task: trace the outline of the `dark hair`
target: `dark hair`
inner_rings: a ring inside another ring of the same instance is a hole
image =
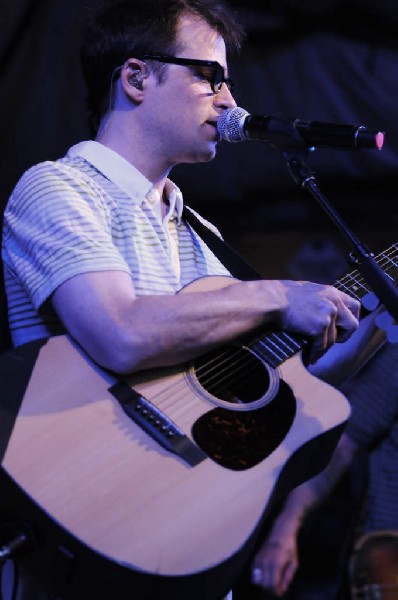
[[[131,57],[138,57],[144,54],[174,54],[178,52],[176,34],[179,17],[184,13],[195,14],[202,18],[222,36],[228,49],[232,51],[238,51],[243,35],[242,28],[236,21],[232,12],[222,0],[127,0],[122,2],[114,3],[104,10],[89,24],[81,53],[81,62],[87,89],[87,105],[90,115],[92,128],[96,129],[101,118],[107,109],[111,84],[115,70]],[[159,73],[165,66],[152,63],[151,68]]]

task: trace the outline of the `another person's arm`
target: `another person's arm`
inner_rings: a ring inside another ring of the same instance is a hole
[[[349,467],[358,449],[357,444],[348,435],[343,434],[329,464],[325,470],[312,479],[307,481],[296,488],[287,496],[282,509],[273,522],[270,531],[255,556],[252,567],[253,583],[269,591],[278,596],[282,596],[290,586],[299,565],[299,560],[297,543],[299,531],[308,513],[313,509],[327,496]]]

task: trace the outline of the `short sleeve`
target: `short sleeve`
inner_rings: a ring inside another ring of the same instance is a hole
[[[3,258],[10,270],[16,272],[36,309],[53,293],[58,286],[73,276],[87,272],[110,270],[120,270],[129,272],[128,266],[113,242],[112,235],[112,201],[92,179],[71,166],[60,162],[45,162],[33,167],[22,176],[8,202],[4,216],[3,245]]]

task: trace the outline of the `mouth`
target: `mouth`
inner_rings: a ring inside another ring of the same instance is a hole
[[[217,129],[217,121],[212,121],[208,120],[210,121],[206,121],[206,124],[210,125],[214,130],[215,136],[215,140],[218,141],[221,139]]]

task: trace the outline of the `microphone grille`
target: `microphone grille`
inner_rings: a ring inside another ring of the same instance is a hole
[[[242,141],[245,139],[243,131],[243,123],[246,117],[249,114],[245,109],[238,107],[231,109],[227,109],[222,113],[217,122],[217,129],[219,134],[222,139],[231,142],[237,142]]]

